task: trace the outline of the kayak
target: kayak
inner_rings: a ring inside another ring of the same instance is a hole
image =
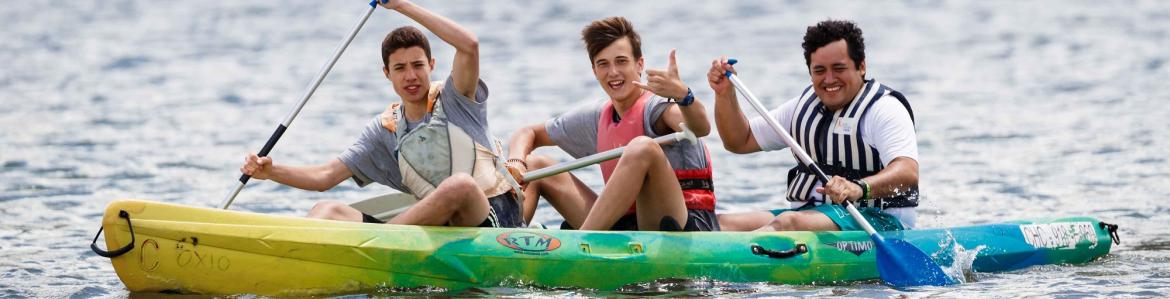
[[[704,279],[732,282],[762,282],[786,284],[835,284],[879,279],[873,243],[865,232],[617,232],[508,228],[453,228],[343,222],[194,207],[139,200],[117,200],[108,206],[101,224],[105,233],[105,250],[93,245],[94,251],[110,258],[116,273],[130,291],[230,295],[299,296],[341,294],[401,288],[435,287],[455,291],[467,288],[520,285],[589,288],[605,290],[667,278]],[[1009,271],[1034,265],[1086,263],[1107,254],[1116,238],[1116,227],[1087,216],[881,233],[886,238],[903,239],[931,256],[938,264],[981,272]]]

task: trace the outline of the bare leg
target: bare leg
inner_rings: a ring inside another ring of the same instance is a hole
[[[446,179],[431,193],[405,212],[391,219],[388,223],[397,224],[426,225],[434,226],[448,224],[453,226],[468,227],[479,226],[488,215],[490,208],[488,201],[471,176],[463,173],[458,173]]]
[[[648,137],[642,136],[636,138],[629,143],[601,195],[594,205],[581,227],[582,230],[605,230],[610,228],[628,209],[636,200],[639,230],[659,230],[659,224],[664,216],[670,216],[680,224],[687,222],[687,212],[679,183],[660,146]]]
[[[584,220],[596,196],[590,189],[570,174],[566,172],[528,183],[525,192],[525,200],[523,208],[523,215],[526,222],[530,222],[535,212],[539,197],[544,197],[565,219],[572,227],[580,227]],[[534,169],[544,168],[556,164],[550,159],[543,156],[529,155],[525,161]]]
[[[827,216],[820,212],[814,211],[807,210],[803,211],[787,211],[780,214],[773,218],[771,222],[755,230],[757,231],[837,231],[841,229]]]
[[[762,227],[772,222],[774,217],[771,212],[765,211],[750,211],[748,212],[721,214],[717,215],[720,226],[723,231],[751,231]]]
[[[362,213],[346,204],[341,202],[328,200],[318,202],[311,208],[308,214],[308,218],[335,220],[359,222],[363,221]]]

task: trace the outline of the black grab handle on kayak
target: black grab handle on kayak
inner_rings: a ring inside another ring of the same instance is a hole
[[[120,209],[119,217],[126,219],[132,239],[130,243],[123,247],[112,251],[106,251],[101,249],[96,246],[96,242],[105,227],[100,227],[98,232],[90,246],[93,251],[100,256],[108,258],[112,258],[120,256],[128,252],[133,249],[136,242],[135,237],[129,215],[126,211]]]
[[[793,249],[782,251],[777,251],[766,249],[759,245],[752,245],[751,248],[753,254],[760,255],[766,255],[771,258],[781,259],[788,258],[801,254],[808,252],[806,244],[797,244]]]
[[[1108,232],[1114,243],[1120,245],[1120,239],[1117,231],[1119,226],[1115,224],[1111,224],[1103,222],[1099,222],[1099,227],[1104,230]]]

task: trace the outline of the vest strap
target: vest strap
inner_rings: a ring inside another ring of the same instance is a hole
[[[678,179],[679,183],[682,190],[707,190],[714,191],[713,182],[711,179]]]

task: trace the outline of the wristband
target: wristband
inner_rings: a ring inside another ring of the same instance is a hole
[[[870,198],[870,188],[869,184],[865,181],[861,179],[850,180],[854,183],[861,187],[863,191],[863,192],[862,196],[857,200],[866,200]]]
[[[687,93],[681,100],[676,100],[676,102],[679,106],[683,107],[691,105],[694,101],[694,96],[692,91],[689,87]]]

